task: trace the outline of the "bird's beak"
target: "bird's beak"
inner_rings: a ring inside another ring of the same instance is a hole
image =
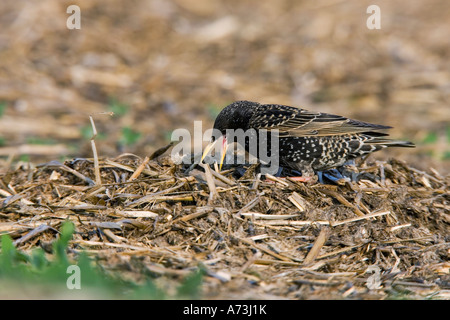
[[[214,147],[218,140],[214,140],[216,141],[212,142],[206,146],[206,147],[202,155],[200,162],[204,161],[203,160],[206,156],[211,150]]]
[[[227,151],[228,145],[227,140],[224,136],[223,138],[221,151],[221,155],[219,165],[219,170],[221,170],[223,165],[224,159]],[[206,156],[208,154],[218,141],[219,140],[216,140],[207,145],[202,155],[200,162],[202,162]]]
[[[227,140],[225,136],[224,135],[222,145],[221,156],[219,166],[219,171],[221,171],[224,160],[225,157],[227,152],[228,146]]]

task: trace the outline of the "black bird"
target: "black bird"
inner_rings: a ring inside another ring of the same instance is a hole
[[[217,117],[214,124],[214,129],[220,130],[224,139],[224,148],[227,144],[227,129],[241,129],[245,131],[249,129],[259,130],[264,129],[271,133],[273,129],[278,129],[279,145],[279,150],[269,150],[269,152],[278,152],[280,164],[285,167],[302,172],[302,176],[310,176],[315,171],[322,171],[332,169],[341,166],[347,162],[387,147],[415,147],[412,142],[387,139],[388,134],[381,131],[392,128],[388,126],[373,124],[347,118],[342,116],[312,111],[284,105],[272,104],[264,104],[248,101],[237,101],[224,108]],[[245,149],[249,152],[249,146],[246,142]],[[211,143],[204,155],[212,148]],[[225,155],[222,155],[221,166]]]

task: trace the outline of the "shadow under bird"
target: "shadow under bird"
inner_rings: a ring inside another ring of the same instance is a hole
[[[333,169],[355,159],[388,147],[416,147],[412,142],[387,139],[388,133],[382,132],[392,127],[383,125],[374,124],[352,119],[337,115],[310,111],[290,106],[274,104],[262,104],[250,101],[236,101],[226,107],[220,112],[215,120],[214,127],[222,133],[223,140],[220,167],[222,166],[229,141],[228,133],[232,130],[241,129],[245,131],[251,129],[258,131],[267,130],[268,134],[276,131],[278,138],[278,148],[267,147],[268,153],[277,153],[280,165],[301,172],[303,177],[313,176],[315,171],[323,171]],[[213,140],[205,150],[202,160],[209,151],[218,140]],[[244,147],[247,152],[252,151],[247,140]],[[253,154],[257,159],[259,154]]]

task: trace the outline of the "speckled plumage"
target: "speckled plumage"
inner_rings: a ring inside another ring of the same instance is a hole
[[[269,131],[275,129],[279,130],[279,158],[282,165],[302,172],[321,171],[338,167],[351,160],[391,146],[400,147],[415,147],[411,142],[386,139],[388,135],[382,131],[392,127],[374,124],[346,118],[342,116],[305,110],[289,106],[272,104],[261,104],[249,101],[237,101],[224,108],[217,117],[214,124],[214,128],[220,130],[224,136],[227,129],[241,129],[245,130],[252,129],[258,130],[265,129]]]

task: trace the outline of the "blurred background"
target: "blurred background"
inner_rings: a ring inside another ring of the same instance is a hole
[[[261,102],[292,105],[312,110],[334,113],[366,121],[393,126],[392,137],[413,141],[419,146],[415,149],[394,149],[374,154],[375,159],[400,158],[421,169],[432,167],[443,173],[450,172],[450,4],[449,0],[372,1],[306,0],[249,1],[187,0],[113,0],[79,1],[44,0],[37,1],[2,0],[0,4],[0,157],[3,162],[64,160],[73,157],[92,157],[90,139],[92,135],[89,115],[93,115],[99,133],[96,139],[99,156],[114,157],[124,152],[132,152],[142,157],[169,143],[172,131],[178,128],[193,130],[193,120],[204,120],[204,130],[211,127],[218,112],[230,102],[243,99]],[[367,6],[377,4],[381,10],[381,30],[369,30],[366,26]],[[77,4],[81,10],[81,30],[69,30],[66,26],[68,5]],[[114,116],[105,115],[98,112],[114,112]]]

